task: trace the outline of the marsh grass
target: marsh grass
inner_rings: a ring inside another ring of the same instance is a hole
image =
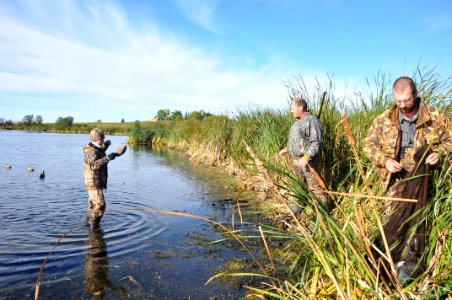
[[[320,172],[337,207],[329,214],[316,197],[311,194],[304,183],[297,181],[288,163],[277,156],[278,151],[285,146],[288,133],[293,121],[286,111],[255,107],[249,107],[240,111],[232,118],[221,116],[210,116],[201,121],[166,122],[157,142],[186,151],[195,159],[213,165],[220,165],[232,167],[235,173],[245,175],[242,179],[246,186],[260,186],[259,190],[266,196],[259,209],[285,225],[272,226],[260,223],[260,230],[251,238],[262,239],[263,255],[268,256],[268,269],[274,272],[250,274],[246,271],[229,275],[271,277],[272,281],[264,280],[261,286],[248,287],[251,293],[259,297],[269,297],[281,299],[338,299],[434,299],[451,296],[451,283],[452,240],[450,236],[452,180],[451,175],[450,158],[439,168],[434,171],[434,194],[424,212],[422,221],[427,223],[431,229],[427,237],[426,270],[411,282],[402,284],[397,278],[394,263],[389,254],[389,245],[380,253],[388,262],[388,278],[383,279],[382,274],[374,272],[378,266],[371,252],[373,239],[382,229],[382,211],[387,202],[398,200],[385,198],[380,184],[371,164],[365,157],[362,150],[362,143],[373,120],[392,105],[392,80],[380,73],[373,81],[368,81],[366,92],[356,90],[354,100],[335,96],[334,83],[330,77],[324,84],[318,80],[312,91],[308,90],[301,77],[287,84],[290,97],[302,96],[307,99],[314,114],[320,111],[321,95],[326,94],[320,118],[324,131]],[[417,68],[411,76],[415,79],[422,99],[426,102],[441,107],[449,118],[452,112],[451,99],[451,78],[442,79],[432,70]],[[296,216],[290,213],[289,203],[295,199],[303,212]],[[284,247],[274,247],[266,241],[284,240]],[[252,148],[254,154],[250,154],[245,144]],[[261,163],[256,165],[256,157]]]
[[[287,111],[253,107],[240,110],[234,117],[210,116],[200,120],[167,121],[152,123],[137,122],[133,124],[129,138],[130,143],[161,144],[182,150],[190,154],[193,159],[207,164],[230,167],[233,173],[242,175],[241,180],[245,187],[254,187],[264,195],[265,200],[259,203],[259,210],[276,220],[276,226],[264,223],[256,225],[256,232],[247,236],[223,225],[220,227],[247,250],[246,243],[252,238],[262,242],[262,255],[269,259],[258,263],[260,271],[222,272],[213,276],[212,280],[222,276],[250,276],[262,278],[262,285],[248,286],[250,293],[258,298],[293,299],[436,299],[451,297],[452,240],[450,234],[450,226],[452,218],[452,174],[449,157],[445,157],[444,164],[434,171],[432,198],[423,213],[421,221],[429,225],[425,258],[427,269],[411,282],[402,284],[397,278],[394,263],[389,254],[389,247],[380,253],[388,262],[388,278],[383,279],[371,251],[374,238],[382,229],[382,210],[388,201],[400,201],[400,199],[387,199],[370,162],[365,157],[362,150],[362,143],[374,118],[390,107],[393,100],[391,95],[392,81],[383,74],[378,74],[374,81],[368,81],[367,92],[356,91],[354,100],[337,97],[331,77],[325,82],[318,81],[312,91],[308,90],[301,76],[288,84],[289,97],[301,96],[308,100],[314,114],[320,112],[320,101],[322,93],[327,92],[320,118],[324,131],[322,151],[320,155],[320,174],[325,181],[329,193],[337,207],[329,214],[322,203],[311,193],[305,183],[298,181],[290,168],[290,164],[276,155],[285,146],[288,133],[293,121]],[[450,119],[452,111],[451,99],[452,95],[451,78],[442,79],[433,70],[417,68],[412,75],[416,82],[422,99],[443,109]],[[301,207],[301,214],[296,215],[288,208],[294,202]],[[242,219],[240,208],[237,204],[237,211]],[[253,260],[259,260],[253,254]]]

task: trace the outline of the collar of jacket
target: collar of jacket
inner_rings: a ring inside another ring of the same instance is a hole
[[[89,146],[90,146],[100,151],[105,152],[105,149],[94,144],[95,143],[89,142]]]
[[[420,127],[431,119],[427,106],[423,101],[420,101],[418,111],[419,113],[418,118],[416,122],[416,128]],[[389,111],[389,118],[393,124],[395,124],[399,123],[398,116],[399,111],[396,105],[394,105]]]

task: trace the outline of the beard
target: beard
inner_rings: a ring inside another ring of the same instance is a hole
[[[418,98],[416,98],[413,105],[411,106],[407,106],[403,108],[398,107],[400,108],[399,109],[402,113],[407,114],[413,113],[417,112],[419,105],[420,99]]]

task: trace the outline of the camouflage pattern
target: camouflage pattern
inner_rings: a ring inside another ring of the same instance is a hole
[[[306,154],[311,157],[315,157],[318,153],[321,144],[322,138],[322,127],[317,117],[308,112],[305,116],[295,122],[290,129],[288,145],[288,150],[292,157],[300,157]]]
[[[377,172],[384,185],[387,187],[391,178],[390,173],[386,170],[385,165],[386,160],[390,158],[400,162],[401,131],[398,116],[399,110],[395,104],[392,108],[386,111],[375,119],[364,141],[364,150],[366,157],[372,161],[377,168]],[[407,172],[414,166],[412,155],[417,149],[423,146],[430,146],[432,152],[438,152],[440,156],[451,150],[452,145],[451,128],[450,121],[443,112],[434,106],[428,105],[421,101],[419,107],[419,116],[417,121],[413,147],[409,153],[404,153],[402,164]]]
[[[83,166],[84,183],[87,189],[106,189],[107,187],[108,168],[107,167],[109,160],[103,148],[98,147],[91,143],[90,143],[83,148],[84,153]]]
[[[310,171],[310,169],[308,165],[306,165],[304,169],[301,168],[297,166],[292,161],[292,167],[295,173],[299,179],[304,180],[309,188],[320,201],[324,204],[328,206],[329,205],[327,196],[326,195],[323,189],[315,177]],[[309,162],[309,164],[318,174],[317,169],[318,169],[317,165],[317,161],[314,160]]]
[[[317,165],[318,163],[318,154],[322,140],[322,127],[317,117],[308,112],[307,114],[295,122],[290,129],[288,145],[288,150],[292,158],[292,166],[294,171],[299,179],[305,181],[312,192],[325,204],[327,204],[327,198],[322,188],[312,173],[311,173],[308,165],[303,169],[302,169],[293,163],[305,154],[312,158],[311,159],[308,164],[318,173]]]
[[[101,189],[91,189],[93,190],[88,190],[88,218],[91,220],[95,221],[99,221],[102,217],[105,211],[106,205],[104,198],[103,190]]]
[[[92,143],[90,143],[83,148],[84,153],[83,166],[84,183],[88,193],[88,217],[92,220],[99,221],[102,217],[106,206],[103,193],[103,189],[107,188],[108,169],[107,166],[109,159],[106,155],[104,149],[97,146]]]

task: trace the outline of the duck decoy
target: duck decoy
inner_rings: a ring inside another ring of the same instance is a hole
[[[9,163],[6,163],[4,167],[6,168],[4,169],[11,169],[12,167],[13,166]]]
[[[39,179],[44,179],[45,177],[45,173],[43,170],[42,172],[39,176]]]
[[[27,169],[28,172],[34,172],[34,167],[32,166],[28,166]]]

